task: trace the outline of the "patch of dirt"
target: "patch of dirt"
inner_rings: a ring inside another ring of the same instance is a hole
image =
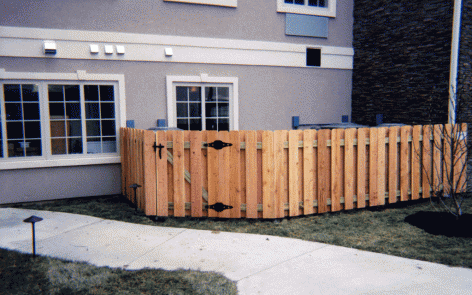
[[[439,212],[421,211],[406,217],[404,221],[429,233],[435,235],[441,235],[449,237],[463,237],[468,238],[472,237],[472,214],[463,214],[457,221],[455,216],[446,212]]]

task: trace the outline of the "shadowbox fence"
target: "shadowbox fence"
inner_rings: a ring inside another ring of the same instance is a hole
[[[451,125],[428,125],[381,128],[314,130],[248,131],[155,131],[121,128],[122,174],[122,193],[149,216],[241,218],[266,218],[271,219],[376,206],[398,202],[431,197],[434,188],[447,177],[444,169],[433,169],[433,163],[440,163],[442,155],[450,155],[449,151],[440,151],[437,147],[449,148],[442,141],[441,128],[452,128]],[[465,163],[466,154],[455,154],[454,161]],[[135,197],[131,184],[138,184]],[[455,167],[455,176],[459,175],[460,167]],[[466,133],[466,123],[459,126]],[[461,176],[460,182],[465,182],[465,175]],[[224,148],[222,142],[230,144]]]

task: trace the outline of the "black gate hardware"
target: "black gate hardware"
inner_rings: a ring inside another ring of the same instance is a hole
[[[232,146],[232,143],[226,143],[222,141],[218,140],[213,141],[215,142],[204,144],[205,147],[212,147],[217,150],[219,150],[223,148],[228,146]]]
[[[222,204],[224,203],[218,202],[214,204],[209,206],[207,204],[206,207],[208,209],[212,209],[218,212],[221,212],[227,209],[231,209],[234,207],[232,206]]]
[[[137,204],[136,195],[136,191],[138,187],[143,187],[140,185],[135,183],[131,185],[130,184],[130,188],[133,188],[134,190],[134,198],[135,212],[137,212]]]
[[[28,218],[22,221],[33,224],[32,225],[32,239],[33,253],[33,257],[34,259],[36,255],[35,238],[35,223],[43,220],[43,218],[39,217],[33,215]]]
[[[162,148],[163,148],[165,147],[161,144],[157,145],[156,142],[155,142],[153,146],[155,153],[158,147],[159,149],[159,158],[162,159],[161,152]]]

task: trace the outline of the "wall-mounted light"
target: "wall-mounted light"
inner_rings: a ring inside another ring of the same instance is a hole
[[[165,48],[165,56],[173,56],[173,52],[172,48]]]
[[[99,52],[99,46],[96,44],[90,44],[90,53],[94,54],[98,54]]]
[[[47,54],[51,54],[53,55],[57,53],[56,43],[53,41],[44,41],[44,53]]]
[[[120,45],[116,45],[116,50],[117,54],[123,55],[125,53],[125,49],[124,46]]]
[[[111,45],[105,45],[105,54],[113,54],[113,46]]]

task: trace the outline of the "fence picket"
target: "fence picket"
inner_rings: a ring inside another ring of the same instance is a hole
[[[371,128],[369,134],[369,205],[370,207],[378,205],[378,197],[379,199],[378,190],[378,128]]]
[[[431,171],[432,163],[431,142],[430,137],[431,139],[431,125],[423,126],[423,130],[422,153],[422,165],[421,169],[422,177],[422,198],[429,198],[431,194],[430,193],[432,177]]]
[[[145,205],[144,207],[146,215],[157,215],[157,194],[156,187],[157,189],[156,176],[156,152],[154,150],[153,146],[155,142],[155,135],[153,131],[144,131],[144,145],[143,149],[144,155],[144,187],[143,187],[145,195]]]
[[[358,131],[357,154],[357,208],[364,208],[366,203],[366,144],[366,135],[369,130],[368,128],[359,128]]]
[[[342,171],[341,144],[341,137],[343,130],[341,129],[332,129],[331,132],[331,212],[342,210],[340,200],[342,193],[341,189],[342,183]]]
[[[164,146],[161,149],[161,158],[156,158],[157,196],[157,215],[165,217],[168,216],[168,204],[169,200],[168,193],[168,179],[167,140],[167,135],[165,131],[158,131],[156,134],[156,141],[158,146]]]
[[[246,170],[246,218],[257,218],[257,175],[256,177],[257,169],[257,150],[256,131],[246,131]]]
[[[329,149],[327,145],[330,138],[331,130],[319,130],[318,133],[318,192],[317,213],[323,213],[328,211],[327,202],[330,195],[330,154]]]
[[[289,216],[297,216],[299,213],[299,174],[298,176],[299,164],[298,141],[300,130],[290,130],[289,133]]]
[[[345,174],[344,181],[344,209],[349,210],[353,209],[354,182],[355,178],[354,163],[354,140],[356,133],[356,129],[345,129],[345,143],[344,147],[345,151],[344,158],[345,156],[344,176]]]
[[[288,194],[287,169],[288,165],[286,153],[289,149],[284,149],[284,142],[288,140],[288,131],[284,130],[278,130],[274,132],[274,149],[275,157],[274,155],[275,167],[275,186],[276,206],[276,217],[279,218],[285,217],[285,200],[289,201],[288,200]]]
[[[241,199],[240,166],[240,135],[238,131],[230,131],[230,142],[232,145],[230,148],[230,205],[234,207],[230,211],[230,218],[241,218]]]
[[[397,200],[398,175],[399,171],[398,156],[398,145],[397,140],[398,136],[399,128],[398,126],[394,126],[389,128],[388,135],[389,139],[389,143],[388,147],[389,151],[389,164],[388,171],[389,169],[388,182],[388,187],[389,203],[391,204],[396,202]]]
[[[202,208],[203,204],[202,187],[202,150],[201,152],[202,145],[202,136],[200,131],[190,131],[190,162],[191,184],[191,217],[202,217]]]
[[[432,166],[433,174],[433,193],[438,191],[443,188],[441,188],[442,182],[442,178],[439,177],[442,175],[443,163],[441,156],[443,149],[442,133],[443,129],[443,125],[434,125],[433,136],[434,136],[433,143],[433,168]]]
[[[185,217],[185,184],[184,173],[185,169],[184,164],[184,131],[173,131],[173,159],[174,197],[174,216],[179,217]]]
[[[263,218],[275,218],[274,188],[274,139],[272,131],[264,131],[262,135],[262,190]]]
[[[207,152],[208,158],[207,156],[208,166],[208,205],[213,205],[218,202],[218,186],[219,166],[218,168],[219,162],[219,154],[217,149],[211,148],[207,148]],[[218,140],[218,135],[217,131],[207,131],[207,142],[210,143]],[[212,209],[208,209],[208,217],[218,217],[218,212]]]
[[[420,135],[422,130],[422,126],[418,125],[413,126],[412,147],[412,154],[411,158],[412,166],[411,171],[412,169],[411,176],[411,196],[412,200],[416,200],[420,198],[419,194],[420,190],[420,180],[421,182],[420,173],[420,158],[421,160]]]
[[[400,164],[401,162],[400,169],[400,198],[402,202],[408,200],[409,179],[409,163],[408,158],[409,148],[408,137],[410,126],[402,126],[400,129],[400,136],[401,140],[400,145]]]
[[[231,148],[227,147],[217,151],[219,155],[218,174],[218,184],[217,197],[218,201],[226,205],[230,205],[229,188],[230,162],[229,156]],[[219,140],[228,143],[229,141],[229,131],[219,131],[218,136]],[[230,218],[230,210],[225,210],[218,213],[218,218]]]
[[[303,140],[304,144],[303,155],[303,182],[304,186],[303,191],[304,196],[303,199],[303,214],[305,215],[312,214],[314,211],[313,203],[314,197],[315,166],[314,163],[314,145],[313,147],[315,132],[317,131],[308,129],[303,131]]]
[[[466,192],[467,190],[466,174],[467,170],[467,138],[466,140],[467,132],[467,124],[463,123],[457,125],[458,131],[458,140],[459,140],[457,148],[455,152],[455,177],[458,177],[457,181],[458,181],[457,187],[459,192]]]
[[[386,132],[387,128],[383,127],[377,128],[378,134],[378,151],[377,172],[378,170],[377,177],[377,195],[378,193],[377,205],[385,205],[386,180]]]

